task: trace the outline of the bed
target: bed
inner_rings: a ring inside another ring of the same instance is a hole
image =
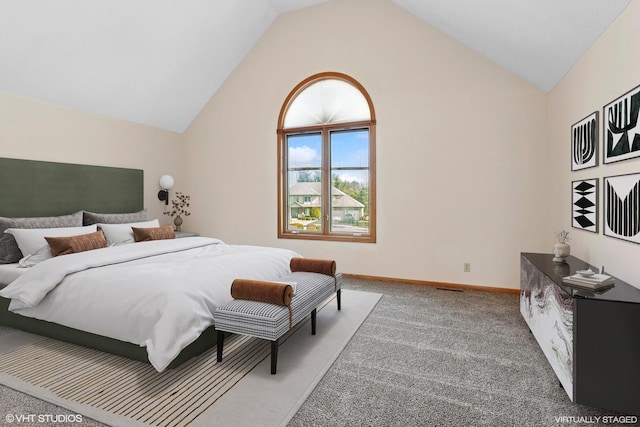
[[[0,323],[5,325],[135,359],[148,361],[159,371],[176,366],[216,344],[213,315],[216,306],[231,300],[229,289],[234,278],[241,277],[260,280],[274,280],[289,272],[289,261],[296,253],[285,249],[230,245],[213,238],[199,236],[116,245],[62,256],[48,257],[27,268],[12,263],[0,265]],[[128,225],[127,218],[143,219],[143,172],[139,170],[0,158],[0,180],[13,184],[0,189],[0,200],[12,200],[0,206],[0,218],[15,218],[49,216],[66,217],[81,214],[86,224],[87,213],[96,213]]]

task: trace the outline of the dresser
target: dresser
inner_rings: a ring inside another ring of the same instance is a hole
[[[568,257],[566,263],[559,264],[552,262],[553,254],[522,253],[520,275],[520,310],[523,317],[542,350],[571,401],[579,404],[607,409],[629,414],[640,415],[640,290],[618,279],[612,288],[596,292],[563,284],[561,278],[574,274],[578,270],[590,268],[596,271],[600,269],[572,256]]]

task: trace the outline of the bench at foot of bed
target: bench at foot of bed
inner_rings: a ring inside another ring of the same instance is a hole
[[[341,297],[342,275],[338,273],[332,276],[316,273],[297,271],[282,277],[276,281],[283,283],[295,283],[295,292],[289,306],[280,305],[259,301],[240,299],[236,299],[217,308],[214,314],[215,328],[217,332],[217,361],[221,363],[223,350],[225,332],[247,335],[271,341],[271,374],[276,374],[279,339],[294,326],[311,314],[311,321],[312,335],[316,334],[316,311],[318,306],[334,293],[336,293],[337,307],[341,310]]]

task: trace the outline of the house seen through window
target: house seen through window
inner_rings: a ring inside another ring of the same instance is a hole
[[[279,190],[278,213],[278,234],[280,238],[291,238],[375,242],[375,117],[372,103],[364,88],[351,77],[338,73],[323,73],[310,77],[294,88],[285,101],[281,111],[278,126]]]

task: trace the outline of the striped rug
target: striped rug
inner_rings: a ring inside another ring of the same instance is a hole
[[[250,337],[233,335],[225,340],[224,357],[221,363],[216,362],[215,347],[177,368],[158,373],[150,364],[51,339],[46,339],[0,356],[0,372],[46,390],[60,398],[83,404],[153,426],[187,426],[211,406],[263,360],[270,356],[270,342]]]
[[[366,319],[381,298],[381,294],[343,289],[342,310],[338,311],[334,300],[329,299],[318,313],[317,335],[310,334],[310,322],[308,316],[280,339],[278,375],[271,375],[269,367],[270,341],[243,336],[231,336],[225,340],[225,354],[221,363],[216,363],[215,347],[173,370],[157,373],[149,364],[17,331],[0,337],[0,384],[58,406],[87,419],[81,425],[96,425],[93,420],[106,425],[123,427],[168,426],[209,427],[213,425],[245,427],[286,425],[294,415]],[[5,413],[32,414],[42,410],[36,402],[12,401],[4,402],[0,393],[0,406]]]

